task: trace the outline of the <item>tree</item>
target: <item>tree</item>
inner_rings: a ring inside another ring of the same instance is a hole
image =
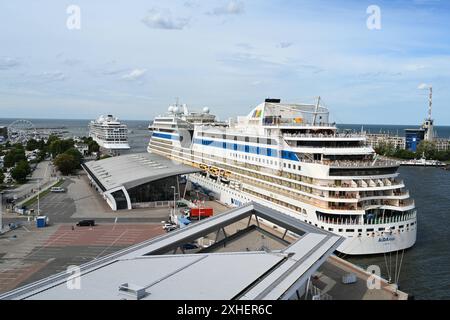
[[[397,158],[404,159],[414,159],[416,156],[417,155],[413,152],[409,150],[403,149],[397,149],[394,156]]]
[[[62,140],[59,139],[52,141],[49,146],[49,150],[50,152],[54,158],[60,154],[61,154],[74,147],[74,142],[72,139]]]
[[[391,142],[385,143],[387,142],[380,142],[375,148],[376,153],[381,155],[388,156],[392,156],[394,155],[396,150],[394,146]]]
[[[26,178],[31,172],[30,166],[26,160],[22,160],[12,169],[11,174],[12,178],[17,181],[17,182],[22,183],[26,182]]]
[[[77,167],[77,163],[75,159],[72,155],[64,153],[63,154],[59,154],[54,160],[54,164],[63,175],[68,175],[72,173]]]
[[[430,159],[435,159],[436,157],[437,149],[435,143],[430,141],[422,140],[417,147],[416,153],[417,157],[422,157],[420,156],[425,155],[425,158]]]
[[[87,142],[88,146],[88,153],[91,154],[94,152],[99,152],[100,148],[100,147],[96,141],[92,140]]]
[[[27,151],[32,151],[36,149],[39,149],[39,145],[38,141],[34,139],[31,139],[27,141],[26,148]]]
[[[50,146],[52,142],[59,140],[60,140],[59,137],[53,134],[52,134],[48,137],[47,144],[48,148]]]
[[[47,158],[47,153],[45,149],[40,149],[37,156],[38,161],[42,161],[45,160],[46,156]]]
[[[22,161],[26,161],[25,151],[22,146],[20,146],[14,145],[8,152],[5,156],[4,159],[4,166],[7,168],[13,167],[15,165],[19,162]]]
[[[1,170],[0,172],[0,185],[4,183],[5,176],[3,172]]]
[[[74,159],[76,166],[76,168],[79,168],[82,162],[83,156],[76,148],[71,148],[64,152],[64,154],[71,155]]]

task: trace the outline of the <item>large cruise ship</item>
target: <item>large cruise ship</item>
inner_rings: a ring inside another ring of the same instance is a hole
[[[149,129],[153,133],[147,150],[202,169],[201,173],[189,176],[189,180],[216,194],[220,201],[235,206],[251,201],[256,201],[277,209],[282,209],[301,220],[347,238],[337,250],[343,253],[353,255],[376,254],[391,252],[412,247],[416,240],[417,223],[415,205],[397,171],[399,164],[379,157],[371,147],[366,146],[366,136],[349,132],[339,132],[335,123],[329,123],[329,110],[320,104],[320,97],[316,104],[286,104],[277,99],[267,99],[245,116],[226,122],[218,122],[206,107],[202,112],[189,112],[186,106],[170,106],[167,115],[156,117]]]
[[[111,115],[105,116],[101,115],[99,118],[94,121],[91,121],[89,125],[89,136],[91,137],[103,148],[113,152],[121,150],[126,150],[130,149],[128,141],[128,129],[126,125],[121,123],[118,118]]]

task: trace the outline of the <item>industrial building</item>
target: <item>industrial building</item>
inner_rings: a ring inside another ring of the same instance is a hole
[[[297,299],[309,292],[310,278],[342,242],[343,238],[300,221],[282,212],[254,203],[250,203],[244,206],[201,221],[190,226],[141,243],[87,263],[81,266],[78,274],[73,275],[64,272],[0,295],[0,299],[63,299],[74,300],[81,299],[94,300],[98,299],[117,300],[131,299],[138,300],[168,299],[173,300],[281,300]],[[259,232],[263,235],[256,238],[266,241],[270,238],[279,244],[280,248],[272,249],[267,245],[260,247],[252,247],[245,239],[254,232]],[[186,244],[199,243],[206,238],[214,243],[187,253]],[[263,229],[260,221],[270,226]],[[222,248],[233,248],[223,253]],[[240,225],[238,229],[231,227],[236,224]],[[211,235],[215,235],[215,240],[211,240]]]
[[[108,204],[114,210],[132,209],[138,207],[152,207],[162,203],[169,205],[174,198],[174,192],[179,193],[178,177],[181,175],[193,173],[200,171],[199,169],[176,163],[171,160],[155,154],[143,153],[118,156],[96,161],[91,161],[82,165],[88,176],[92,185],[101,193]],[[176,187],[175,191],[172,187]]]
[[[405,137],[397,136],[393,136],[385,133],[371,134],[367,133],[369,134],[366,134],[367,144],[373,148],[375,148],[381,144],[388,144],[392,145],[395,149],[404,149],[405,147]]]

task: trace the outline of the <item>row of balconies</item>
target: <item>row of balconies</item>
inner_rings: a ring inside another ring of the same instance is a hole
[[[414,201],[411,199],[400,200],[396,199],[370,200],[350,203],[342,202],[331,202],[300,194],[294,191],[291,191],[276,187],[260,182],[249,179],[245,181],[246,183],[262,189],[289,197],[293,197],[305,202],[319,207],[324,209],[349,211],[356,210],[364,210],[371,207],[386,206],[404,207],[414,205]],[[359,195],[355,194],[349,195],[345,198],[338,198],[341,199],[360,199]],[[407,192],[403,192],[403,194],[407,194]],[[386,194],[385,196],[390,196]]]
[[[363,223],[365,225],[374,225],[394,223],[408,221],[416,218],[416,211],[410,211],[412,212],[400,213],[389,216],[379,216],[372,218],[368,218],[365,216],[355,218],[351,217],[334,217],[324,216],[318,215],[318,220],[323,223],[327,224],[340,225],[359,225]]]
[[[323,181],[318,184],[321,186],[336,188],[362,188],[377,187],[381,187],[397,185],[404,184],[403,180],[399,179],[389,179],[386,178],[382,179],[372,179],[350,180],[346,180],[342,181],[336,180],[333,182],[324,183]]]

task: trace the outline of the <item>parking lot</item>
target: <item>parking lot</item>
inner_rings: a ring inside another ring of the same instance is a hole
[[[44,228],[37,228],[31,224],[10,232],[0,237],[0,292],[5,292],[28,283],[41,279],[59,272],[66,271],[69,266],[76,266],[132,245],[165,233],[160,224],[151,224],[147,223],[133,224],[123,223],[121,224],[100,224],[94,227],[76,227],[72,231],[72,225],[68,224],[55,225]]]
[[[169,208],[147,209],[140,209],[117,211],[113,211],[102,197],[94,188],[90,186],[88,178],[83,173],[82,175],[67,178],[61,186],[67,190],[67,192],[61,193],[49,193],[40,199],[39,205],[41,214],[49,218],[50,223],[75,223],[80,220],[85,219],[93,219],[104,222],[113,222],[117,220],[119,222],[152,222],[157,223],[168,219],[169,213]],[[29,207],[37,212],[38,208],[37,201]]]
[[[66,271],[68,266],[76,266],[132,245],[165,233],[160,222],[169,220],[169,208],[147,209],[136,209],[129,211],[113,211],[99,193],[89,185],[89,181],[85,175],[68,177],[61,186],[67,191],[62,193],[50,193],[40,198],[39,207],[41,214],[48,217],[49,225],[43,228],[37,228],[34,221],[27,222],[28,217],[10,213],[5,215],[3,219],[4,224],[21,222],[23,226],[0,236],[0,292],[5,292],[21,286],[60,272]],[[214,208],[215,215],[224,211],[228,208],[215,202],[208,202],[204,205]],[[76,227],[77,221],[94,218],[96,226],[92,227]],[[38,211],[37,201],[29,208]]]

